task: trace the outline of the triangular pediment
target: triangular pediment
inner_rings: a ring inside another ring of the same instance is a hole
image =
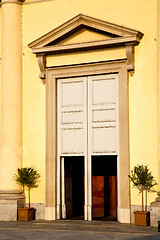
[[[139,44],[140,41],[143,36],[141,32],[128,28],[111,23],[104,21],[91,17],[84,15],[80,14],[58,27],[34,41],[28,45],[32,50],[32,51],[38,58],[38,62],[41,72],[40,77],[44,83],[45,82],[46,76],[46,56],[49,55],[72,52],[76,52],[92,50],[112,48],[122,47],[126,47],[127,66],[127,70],[133,75],[134,71],[134,46]]]
[[[116,44],[120,45],[130,43],[134,45],[138,44],[143,35],[141,32],[131,29],[114,24],[104,21],[90,17],[85,15],[80,14],[58,27],[29,44],[29,47],[32,48],[33,52],[37,54],[44,53],[48,54],[52,53],[56,53],[61,51],[66,52],[64,51],[75,50],[73,51],[84,49],[90,49],[94,44],[94,49],[95,47],[102,48],[108,46],[108,45],[112,46]]]
[[[61,40],[56,43],[54,43],[54,45],[62,45],[75,44],[87,42],[100,41],[111,39],[114,38],[109,35],[101,33],[84,27],[80,30],[79,30],[76,32],[67,37],[62,40]],[[53,43],[53,42],[50,44],[48,45],[53,45]]]

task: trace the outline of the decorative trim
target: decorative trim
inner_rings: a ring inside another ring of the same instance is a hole
[[[40,72],[39,76],[42,81],[44,85],[46,81],[46,57],[43,53],[42,55],[37,55],[38,62],[41,73]]]
[[[127,69],[129,73],[130,71],[130,75],[133,76],[135,69],[135,59],[134,55],[135,57],[134,52],[134,45],[126,45],[126,49],[127,61]]]

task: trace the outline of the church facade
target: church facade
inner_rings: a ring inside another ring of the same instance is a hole
[[[39,187],[31,191],[31,205],[36,208],[36,218],[48,220],[71,218],[81,218],[89,221],[100,218],[116,219],[120,222],[133,223],[133,211],[141,209],[141,196],[137,190],[133,189],[128,177],[132,168],[138,164],[147,165],[158,184],[154,188],[155,192],[149,193],[145,204],[151,212],[151,224],[155,225],[158,219],[158,212],[160,207],[157,194],[159,190],[160,164],[160,66],[160,0],[148,1],[115,0],[111,4],[109,0],[92,1],[76,0],[27,0],[23,2],[15,0],[2,0],[0,12],[1,26],[1,41],[0,45],[1,55],[1,99],[0,120],[1,124],[0,185],[0,220],[17,220],[17,208],[22,197],[22,189],[12,180],[17,168],[34,165],[41,175]]]

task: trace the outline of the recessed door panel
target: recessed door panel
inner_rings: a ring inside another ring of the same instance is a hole
[[[98,154],[118,154],[118,79],[116,74],[111,75],[107,75],[95,76],[88,77],[88,133],[89,139],[88,143],[89,149],[88,148],[89,155]]]
[[[87,114],[86,110],[87,106],[87,77],[80,77],[76,78],[64,79],[59,79],[58,82],[58,132],[57,136],[58,140],[58,151],[60,156],[67,155],[86,155],[87,141]]]
[[[112,104],[110,103],[116,104],[116,93],[115,88],[116,90],[116,85],[115,76],[111,75],[107,76],[108,75],[104,75],[102,76],[94,76],[90,77],[90,79],[92,86],[92,96],[93,96],[92,100],[93,105],[99,105]]]

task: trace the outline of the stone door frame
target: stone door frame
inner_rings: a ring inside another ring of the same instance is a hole
[[[47,69],[46,86],[46,188],[45,211],[45,219],[56,219],[60,217],[60,212],[61,210],[57,208],[57,200],[60,201],[61,200],[56,198],[59,196],[60,186],[57,186],[57,177],[59,177],[59,171],[60,173],[59,165],[57,169],[57,79],[61,78],[83,76],[110,74],[114,73],[118,74],[119,98],[119,154],[117,158],[118,160],[118,221],[123,222],[130,223],[130,186],[128,176],[130,168],[129,153],[129,103],[127,62],[126,60],[120,60],[118,61],[102,62],[82,64],[66,66],[62,66],[50,68]]]

